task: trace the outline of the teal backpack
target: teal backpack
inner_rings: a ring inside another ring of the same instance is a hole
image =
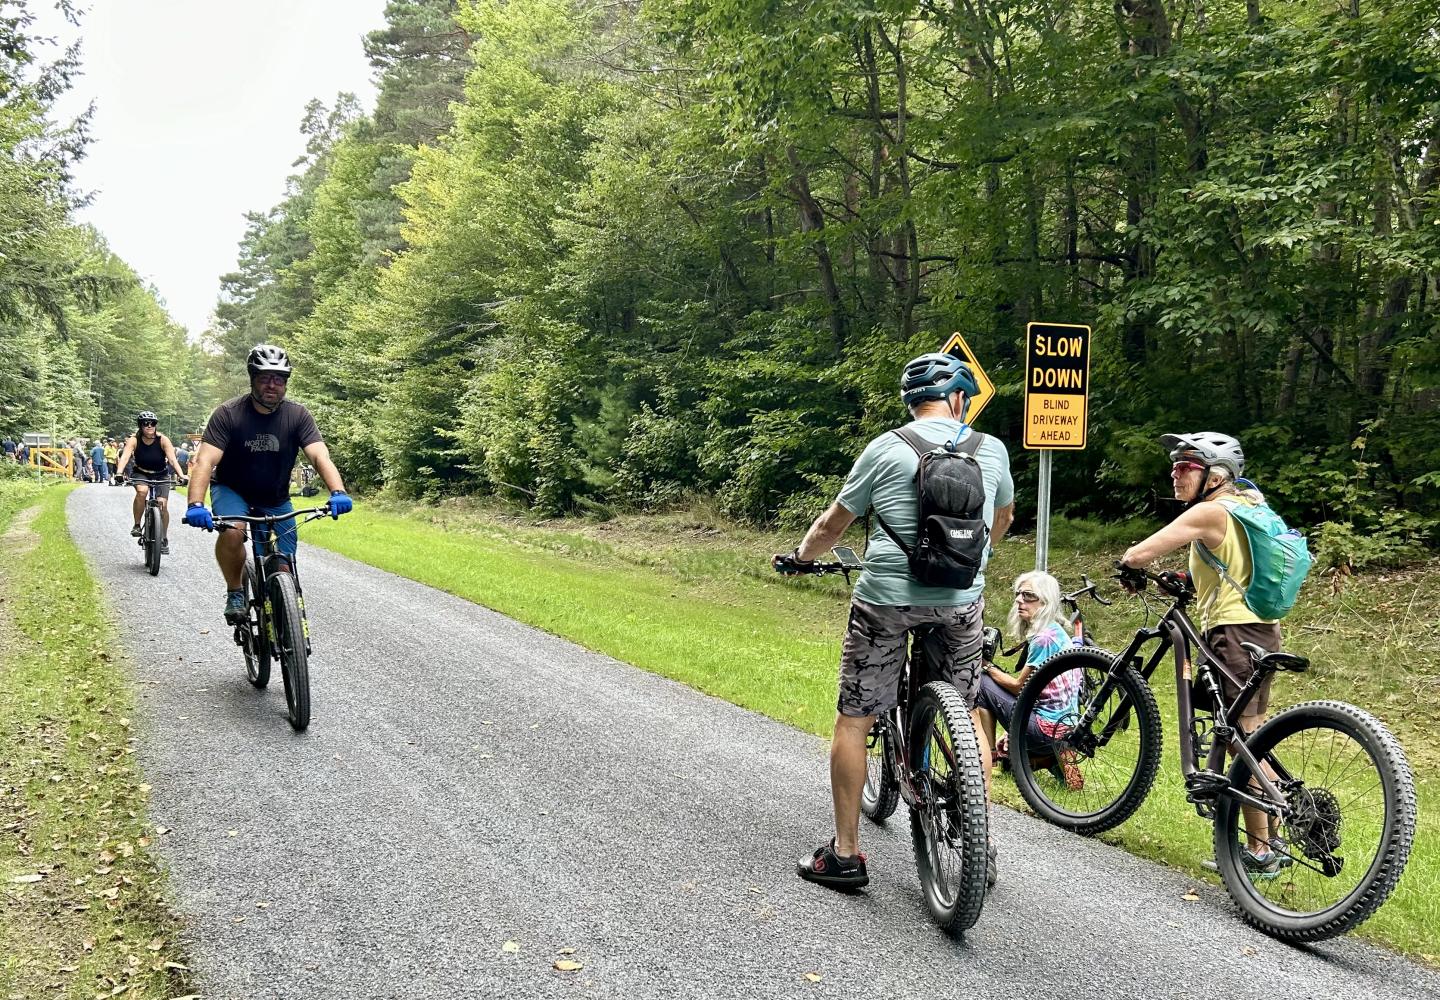
[[[1252,577],[1249,588],[1243,588],[1228,574],[1227,569],[1202,543],[1196,542],[1196,549],[1202,560],[1219,574],[1223,580],[1241,594],[1247,607],[1259,617],[1268,620],[1282,619],[1294,606],[1301,586],[1313,563],[1305,538],[1297,531],[1288,527],[1277,513],[1263,503],[1252,506],[1242,502],[1221,502],[1244,531],[1251,555]]]

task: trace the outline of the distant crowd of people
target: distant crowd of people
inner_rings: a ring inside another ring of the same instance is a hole
[[[105,484],[112,483],[116,475],[123,472],[115,467],[121,451],[121,440],[110,437],[95,438],[77,438],[52,446],[32,446],[36,448],[46,447],[52,452],[59,452],[56,463],[64,465],[67,456],[71,474],[76,481]],[[0,441],[0,460],[24,464],[30,463],[33,449],[23,439],[7,434]],[[188,469],[189,459],[199,442],[176,442],[176,457],[182,469]]]

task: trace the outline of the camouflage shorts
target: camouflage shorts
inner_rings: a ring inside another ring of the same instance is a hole
[[[969,706],[974,707],[981,674],[983,598],[973,604],[956,606],[880,606],[853,599],[840,664],[838,711],[844,716],[859,717],[882,714],[896,705],[905,656],[907,635],[914,633],[913,654],[916,666],[929,679],[943,678],[953,684]]]

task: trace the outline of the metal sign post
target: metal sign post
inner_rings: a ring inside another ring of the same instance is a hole
[[[1064,324],[1029,323],[1027,329],[1024,423],[1024,448],[1040,451],[1037,509],[1036,570],[1047,571],[1050,530],[1052,463],[1054,450],[1081,450],[1085,449],[1088,426],[1088,386],[1091,330],[1088,326]]]

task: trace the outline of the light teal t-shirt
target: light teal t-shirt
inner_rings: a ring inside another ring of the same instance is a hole
[[[854,515],[862,517],[871,506],[908,545],[918,532],[918,499],[914,480],[920,460],[915,451],[895,434],[888,432],[873,439],[855,462],[837,501]],[[978,600],[984,591],[984,564],[969,590],[923,586],[912,577],[905,554],[878,525],[873,522],[865,556],[865,568],[854,591],[855,598],[880,606],[950,606],[970,604]],[[984,519],[993,529],[995,509],[1013,503],[1014,491],[1007,448],[993,436],[987,435],[974,456],[981,468],[985,485]],[[907,425],[922,438],[938,446],[954,438],[963,425],[951,418],[924,418]],[[967,427],[959,440],[963,443],[974,431]]]

